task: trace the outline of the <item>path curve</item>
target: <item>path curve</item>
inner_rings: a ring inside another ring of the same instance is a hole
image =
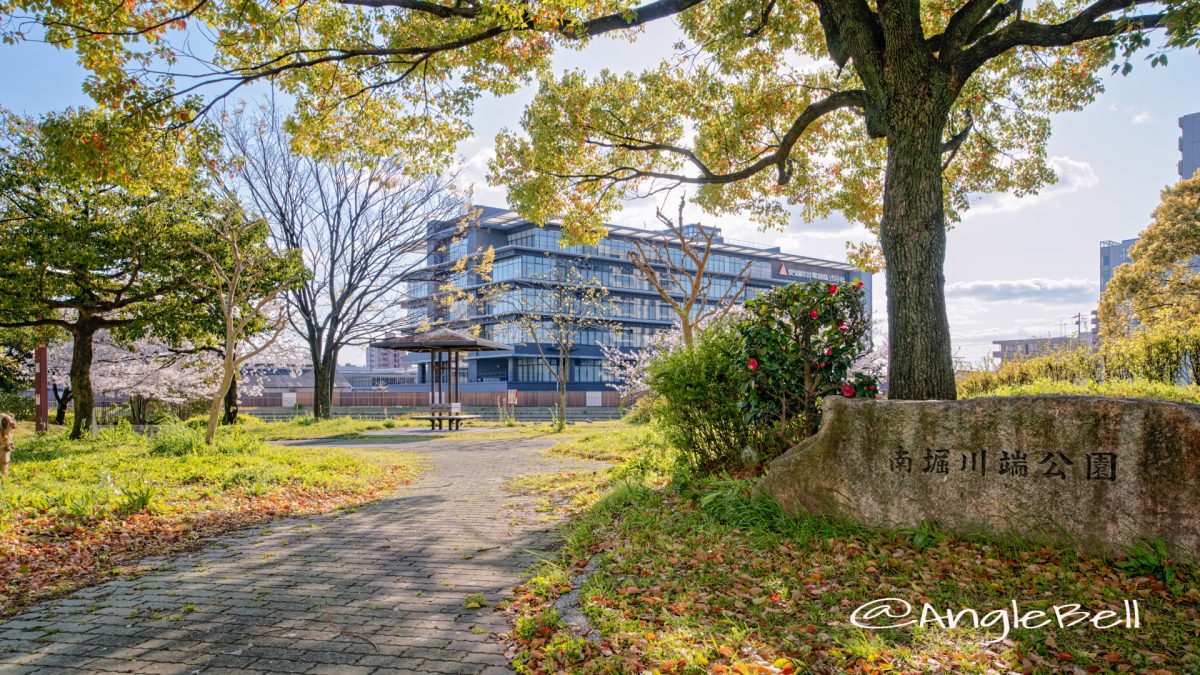
[[[486,440],[462,435],[456,438],[390,443],[384,438],[355,441],[305,441],[296,444],[394,448],[426,455],[429,468],[416,483],[355,511],[281,520],[215,539],[202,550],[143,562],[154,570],[137,577],[120,578],[32,608],[0,625],[0,673],[108,672],[171,673],[336,673],[340,675],[403,673],[510,673],[497,634],[508,630],[505,616],[492,610],[549,543],[552,524],[533,510],[533,499],[506,493],[505,481],[516,474],[600,468],[607,465],[550,458],[540,453],[556,439]],[[470,594],[481,594],[488,606],[473,609],[466,606]]]

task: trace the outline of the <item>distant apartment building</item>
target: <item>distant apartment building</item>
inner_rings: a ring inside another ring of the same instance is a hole
[[[1067,351],[1082,348],[1091,348],[1094,344],[1094,335],[1090,333],[1082,333],[1077,336],[1030,338],[993,341],[998,348],[992,355],[1001,361],[1001,365],[1059,351]]]
[[[1192,177],[1200,167],[1200,112],[1182,116],[1178,121],[1181,131],[1178,145],[1182,158],[1178,164],[1179,176],[1183,179]],[[1116,268],[1122,264],[1131,262],[1129,251],[1139,238],[1134,238],[1121,241],[1101,241],[1100,260],[1100,289],[1102,293],[1112,278]],[[1200,265],[1200,259],[1192,262],[1194,266]]]
[[[1100,245],[1100,290],[1102,294],[1114,275],[1116,268],[1123,264],[1132,262],[1129,252],[1131,247],[1137,242],[1139,238],[1131,238],[1119,242],[1113,241],[1102,241]]]
[[[593,245],[563,245],[560,225],[551,222],[542,228],[507,209],[475,206],[480,215],[464,230],[449,222],[429,223],[430,241],[426,266],[415,274],[422,280],[412,282],[408,306],[411,319],[433,326],[447,325],[477,328],[481,337],[513,345],[513,351],[471,354],[467,359],[461,391],[554,390],[556,382],[539,357],[539,348],[514,321],[524,296],[540,293],[555,269],[573,268],[607,288],[612,327],[583,330],[569,356],[570,391],[600,392],[609,388],[610,375],[605,371],[601,344],[634,351],[646,345],[655,333],[672,328],[676,315],[628,258],[639,242],[646,247],[665,247],[671,257],[682,259],[675,234],[608,224],[606,235]],[[862,279],[869,312],[872,276],[847,264],[784,252],[779,248],[724,239],[716,229],[706,273],[714,281],[709,289],[709,301],[718,301],[748,266],[748,282],[738,302],[764,291],[798,281],[845,283]],[[483,297],[493,287],[502,292],[484,301],[446,304],[438,300],[439,288],[445,279],[452,279],[456,287]],[[491,274],[481,276],[471,267],[455,270],[455,264],[488,247],[495,251]],[[418,368],[418,382],[427,383],[428,356],[417,354],[404,356],[404,362]]]
[[[1200,111],[1179,118],[1178,122],[1181,129],[1181,134],[1178,144],[1181,155],[1181,159],[1178,165],[1179,174],[1182,179],[1192,178],[1200,167]]]
[[[372,346],[368,346],[366,352],[366,366],[370,369],[387,369],[404,368],[406,364],[403,359],[404,353],[394,350],[380,348]],[[388,333],[384,338],[390,338],[395,337],[394,333]]]

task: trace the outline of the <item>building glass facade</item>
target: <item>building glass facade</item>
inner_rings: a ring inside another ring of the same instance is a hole
[[[654,245],[688,269],[672,233],[609,225],[608,233],[594,245],[561,246],[561,229],[554,223],[540,228],[508,210],[475,206],[479,216],[464,229],[449,223],[430,223],[431,239],[426,265],[409,287],[414,296],[407,304],[411,315],[427,318],[428,324],[478,329],[481,337],[513,345],[512,352],[487,352],[470,355],[462,390],[499,391],[506,389],[555,390],[555,378],[538,356],[538,344],[531,339],[527,325],[513,318],[532,306],[545,307],[550,295],[546,281],[571,269],[585,280],[594,280],[608,290],[604,313],[607,326],[581,329],[570,355],[570,391],[601,391],[612,379],[605,370],[600,344],[634,350],[642,348],[659,332],[673,327],[677,316],[628,258],[640,243],[647,250]],[[841,283],[862,279],[868,304],[871,296],[871,275],[846,264],[785,253],[779,249],[724,241],[717,233],[706,269],[711,303],[722,299],[740,274],[747,272],[748,283],[738,302],[766,290],[789,283],[816,280]],[[457,261],[490,249],[495,253],[490,275],[480,275],[470,262],[465,272],[455,270]],[[551,343],[551,322],[544,319],[528,321],[542,340],[542,350],[553,363],[557,357]],[[447,303],[437,299],[449,283],[470,299]],[[423,369],[420,355],[405,357]]]

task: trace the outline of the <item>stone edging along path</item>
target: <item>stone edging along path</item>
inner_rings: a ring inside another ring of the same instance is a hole
[[[492,610],[548,545],[552,524],[533,511],[531,498],[512,495],[503,489],[507,478],[524,473],[601,468],[608,465],[550,458],[540,453],[556,439],[485,440],[463,435],[453,438],[388,444],[386,440],[299,442],[304,445],[395,447],[427,456],[428,469],[418,481],[391,496],[348,512],[282,520],[218,539],[196,552],[142,562],[145,574],[115,580],[36,606],[0,625],[0,674],[44,672],[231,673],[507,673],[509,665],[495,634],[507,631],[507,617]]]

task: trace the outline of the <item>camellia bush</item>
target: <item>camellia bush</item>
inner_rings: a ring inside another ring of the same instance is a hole
[[[864,307],[862,281],[847,284],[813,282],[779,287],[746,302],[743,315],[737,326],[742,348],[742,367],[747,374],[742,385],[739,407],[745,419],[756,431],[759,453],[768,456],[777,454],[798,439],[814,434],[819,427],[821,399],[830,395],[875,398],[878,391],[876,379],[870,374],[852,372],[854,363],[869,350],[870,323]]]
[[[743,450],[750,443],[751,431],[737,405],[746,377],[738,328],[729,318],[709,323],[695,336],[692,348],[685,347],[681,340],[670,349],[659,350],[646,364],[645,382],[654,401],[653,415],[666,440],[679,451],[679,457],[689,468],[710,472],[719,471],[739,463]]]

